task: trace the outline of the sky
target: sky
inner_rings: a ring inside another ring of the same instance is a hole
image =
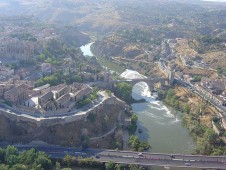
[[[202,0],[205,1],[209,1],[222,2],[226,2],[226,0]]]

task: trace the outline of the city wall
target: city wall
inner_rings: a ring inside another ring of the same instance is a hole
[[[123,101],[113,96],[106,99],[101,103],[97,106],[92,108],[92,109],[86,111],[86,110],[75,113],[71,115],[68,115],[68,113],[56,114],[55,113],[56,117],[35,117],[30,115],[24,114],[18,114],[11,112],[0,110],[0,115],[2,115],[8,118],[13,121],[18,122],[26,122],[35,123],[39,128],[41,125],[50,126],[58,124],[64,124],[72,122],[77,121],[85,120],[90,113],[93,113],[98,114],[101,109],[103,109],[103,106],[106,105],[117,105],[123,108],[127,107],[126,106],[126,103]]]

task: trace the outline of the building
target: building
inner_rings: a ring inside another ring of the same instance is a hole
[[[54,91],[54,97],[56,100],[62,96],[67,93],[69,93],[69,87],[66,85],[62,85],[64,86],[60,86],[62,87],[60,88],[56,91]]]
[[[4,93],[7,91],[8,91],[16,86],[14,85],[16,84],[5,83],[1,83],[0,86],[0,98],[3,98],[4,97]]]
[[[53,94],[50,90],[50,92],[47,92],[47,93],[43,95],[38,98],[38,102],[41,107],[45,106],[45,103],[46,105],[49,101],[53,101]]]
[[[70,100],[71,98],[69,93],[66,94],[62,96],[56,100],[56,107],[61,109],[62,108],[67,108],[69,106],[70,102]]]
[[[34,93],[32,94],[37,95],[42,95],[49,92],[50,90],[50,84],[46,84],[44,85],[33,89],[33,90]]]
[[[9,58],[11,58],[19,60],[27,60],[31,58],[34,55],[37,50],[36,45],[36,43],[32,42],[22,41],[14,39],[8,39],[6,40],[1,42],[0,47],[0,57]]]
[[[27,85],[23,84],[22,84],[20,85],[19,85],[13,88],[8,91],[7,90],[4,94],[4,98],[5,100],[13,103],[14,104],[22,104],[22,102],[26,100],[27,98],[28,100],[30,90],[29,89]]]

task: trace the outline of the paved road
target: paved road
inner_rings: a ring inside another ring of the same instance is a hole
[[[17,146],[19,150],[26,150],[32,148],[36,148],[37,150],[46,152],[49,155],[54,158],[62,158],[66,155],[78,156],[87,157],[91,157],[102,162],[112,161],[116,163],[131,164],[148,165],[152,166],[175,167],[200,168],[205,169],[226,169],[226,156],[210,156],[196,155],[168,154],[164,154],[144,152],[140,153],[139,152],[123,151],[108,150],[98,149],[86,149],[70,148],[55,146],[50,146],[42,147],[18,145]]]

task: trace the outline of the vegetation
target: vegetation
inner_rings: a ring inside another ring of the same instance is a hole
[[[132,86],[129,84],[124,82],[120,82],[122,83],[118,83],[116,86],[115,93],[116,96],[127,102],[130,102],[132,99]]]
[[[135,28],[137,29],[129,29],[118,32],[118,36],[119,35],[127,40],[127,41],[132,42],[137,42],[150,44],[154,44],[159,45],[161,44],[161,40],[156,37],[156,39],[153,39],[153,37],[151,33],[150,35],[150,31],[146,31],[139,29]]]
[[[116,164],[112,162],[109,162],[105,163],[105,169],[108,170],[147,170],[151,168],[145,167],[144,167],[136,165],[130,165],[120,164]]]
[[[200,82],[202,77],[203,76],[197,75],[196,75],[191,78],[193,78],[192,82]]]
[[[12,34],[11,37],[14,38],[18,38],[20,40],[29,41],[34,42],[38,40],[31,34],[29,33],[15,33],[17,34]]]
[[[195,42],[190,40],[189,45],[193,48],[200,54],[205,53],[209,51],[218,50],[222,50],[224,47],[223,43],[225,43],[226,39],[226,38],[222,37],[217,37],[206,35],[204,36],[198,36],[195,38]]]
[[[190,133],[197,144],[197,148],[195,150],[195,154],[212,155],[223,155],[226,150],[225,145],[221,138],[214,132],[212,128],[206,126],[200,123],[200,108],[197,108],[195,112],[191,112],[191,108],[188,104],[184,104],[181,102],[179,100],[175,94],[174,90],[173,89],[169,89],[166,96],[164,100],[167,104],[187,114],[184,114],[183,118],[185,126],[189,129]],[[212,121],[218,121],[215,117]],[[221,131],[221,135],[223,135],[224,131]]]
[[[97,99],[98,95],[97,96],[97,91],[94,91],[93,93],[86,97],[85,97],[79,101],[78,100],[77,105],[79,108],[84,106],[90,103],[96,99]]]
[[[212,120],[214,124],[218,129],[220,133],[219,132],[219,136],[221,136],[226,137],[225,135],[226,133],[225,134],[225,129],[221,126],[221,122],[220,118],[216,117],[212,117],[214,118]]]
[[[70,73],[65,75],[66,74],[62,74],[64,73],[60,71],[61,72],[57,72],[51,75],[46,76],[39,78],[41,79],[36,80],[35,85],[36,87],[41,86],[46,84],[50,84],[52,86],[57,85],[63,83],[70,84],[74,82],[80,82],[78,83],[85,81],[85,79],[82,79],[82,77],[74,73]]]
[[[131,136],[130,136],[129,140],[129,144],[132,150],[135,151],[145,151],[149,149],[150,149],[150,145],[146,142],[144,142],[140,141],[138,137],[134,135],[133,135]]]
[[[168,105],[179,111],[185,112],[185,113],[189,114],[191,109],[189,105],[187,104],[183,104],[180,102],[173,89],[169,89],[168,91],[167,89],[166,95],[163,101]]]
[[[42,152],[38,152],[34,149],[33,149],[26,151],[19,152],[16,147],[11,146],[9,146],[5,149],[0,148],[0,163],[1,161],[0,169],[3,170],[42,170],[40,169],[47,170],[51,170],[52,168],[52,162],[50,159],[46,154]]]
[[[134,114],[132,114],[131,119],[131,125],[129,127],[129,132],[130,134],[134,134],[136,131],[137,127],[137,123],[138,117]]]
[[[222,75],[226,76],[226,67],[222,68],[224,67],[218,67],[217,70],[218,75]]]
[[[222,140],[213,130],[213,129],[208,127],[201,124],[200,124],[199,120],[194,117],[190,116],[191,115],[186,115],[184,118],[185,124],[188,128],[192,136],[196,142],[197,144],[195,151],[196,154],[211,155],[223,155],[225,151],[226,151],[224,142]]]

